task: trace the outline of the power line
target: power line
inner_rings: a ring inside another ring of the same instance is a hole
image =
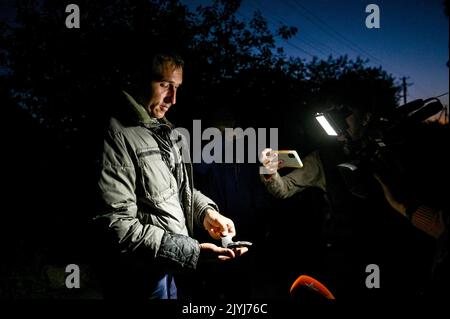
[[[297,1],[293,1],[293,4],[297,6],[297,8],[301,9],[313,17],[311,18],[307,15],[303,14],[300,10],[297,10],[301,15],[305,17],[321,29],[330,36],[342,43],[349,48],[355,52],[366,56],[376,61],[385,66],[389,67],[392,73],[394,73],[401,78],[406,76],[406,74],[397,70],[389,64],[376,57],[370,53],[366,51],[350,40],[335,30],[328,24],[324,21],[318,17],[311,11]],[[421,86],[416,84],[416,88],[426,94],[425,90]],[[317,24],[313,19],[317,20],[318,22]],[[413,77],[407,76],[411,79]]]
[[[300,37],[292,38],[294,40],[301,41],[309,47],[316,51],[321,53],[323,56],[327,57],[332,53],[326,52],[323,48],[332,52],[336,52],[339,56],[341,54],[332,48],[325,44],[321,43],[318,41],[309,39],[302,34]],[[276,27],[276,24],[281,24],[288,25],[284,18],[277,15],[272,12],[271,14],[265,13],[263,16],[273,23],[270,23]],[[255,1],[252,1],[253,7],[258,10],[266,12],[262,7],[263,6],[259,4]],[[321,48],[316,45],[316,44],[323,47]],[[296,47],[290,42],[293,46]]]
[[[369,57],[381,63],[382,63],[382,61],[360,47],[355,43],[342,35],[324,21],[318,17],[312,12],[305,7],[297,1],[294,1],[295,4],[304,10],[308,13],[314,18],[316,19],[326,27],[333,33],[340,38],[345,42],[347,42],[351,46],[355,48]]]
[[[293,48],[313,58],[317,56],[312,53],[294,44],[288,40],[285,40],[286,43]],[[277,22],[270,17],[268,17],[265,13],[264,17],[268,20],[269,20],[268,23],[273,25]],[[249,17],[244,15],[240,13],[236,13],[242,17],[249,20]],[[263,11],[257,6],[253,8],[255,8],[259,11]]]
[[[315,46],[311,41],[306,39],[302,37],[296,38],[297,41],[300,41],[306,45],[319,52],[324,56],[326,57],[332,54],[326,51],[321,48]]]
[[[441,94],[435,97],[438,98],[449,94],[449,92],[448,92]]]
[[[345,55],[340,52],[337,51],[328,45],[319,41],[315,39],[314,40],[307,37],[305,37],[305,33],[306,32],[302,31],[301,38],[302,39],[311,41],[316,43],[320,46],[324,47],[325,49],[330,51],[329,55],[330,54],[333,52],[338,56],[340,56]]]
[[[288,40],[286,40],[286,43],[290,45],[292,47],[312,57],[313,58],[316,56],[312,54],[298,46],[292,43]]]
[[[372,54],[363,49],[353,42],[345,37],[324,21],[318,17],[311,11],[297,1],[289,3],[284,2],[280,2],[285,5],[289,5],[290,8],[296,10],[299,14],[307,19],[326,34],[341,44],[350,49],[358,55],[368,57],[372,61],[377,61],[381,64],[388,67],[392,73],[396,74],[397,78],[401,79],[404,77],[414,80],[411,76],[407,76],[402,72],[400,72],[387,63],[376,57]],[[338,55],[343,55],[342,53],[338,52],[326,44],[316,40],[309,39],[303,35],[303,37],[296,37],[289,40],[285,40],[286,45],[295,49],[298,51],[311,57],[316,57],[313,53],[295,44],[292,41],[302,42],[302,46],[305,45],[326,57],[329,57],[329,53],[323,50],[324,47]],[[264,7],[261,2],[251,1],[251,7],[261,12],[264,12],[264,16],[269,24],[275,27],[279,26],[280,24],[289,25],[284,18],[278,16],[271,10],[269,15],[267,7]],[[414,84],[414,89],[420,91],[424,96],[428,96],[427,90],[423,88],[414,81],[407,84],[409,86]],[[403,96],[410,96],[409,92]]]
[[[297,40],[303,41],[309,45],[314,47],[314,49],[322,53],[326,56],[332,54],[328,52],[324,53],[323,49],[318,48],[314,45],[316,44],[325,49],[336,54],[336,55],[341,56],[345,54],[337,51],[333,48],[326,44],[316,39],[312,39],[305,36],[306,34],[302,28],[300,28],[301,32],[301,36],[294,39]],[[279,20],[275,22],[281,23],[287,25],[291,25],[291,23],[287,23],[284,18],[280,17],[281,16],[275,15],[272,11],[270,16],[267,12],[267,7],[263,8],[263,4],[255,0],[251,2],[253,3],[253,8],[254,8],[260,11],[264,12],[264,17],[269,17],[269,20],[275,21],[273,20]],[[313,23],[315,24],[314,20],[303,14],[300,11],[299,13],[304,16]],[[271,19],[270,20],[271,15],[275,19]],[[327,33],[327,30],[323,30],[323,31]],[[356,51],[354,52],[361,53]],[[333,35],[328,34],[331,36]],[[339,39],[336,40],[340,41]]]
[[[330,29],[334,32],[331,27],[325,28],[322,24],[328,26],[324,23],[318,18],[308,10],[304,10],[302,6],[295,2],[292,2],[289,4],[291,8],[296,9],[298,10],[296,10],[299,14],[307,19],[316,26],[329,36],[345,46],[349,48],[353,51],[358,54],[361,54],[361,51],[349,44],[344,42],[344,41],[333,33],[328,30],[329,29]],[[305,14],[300,10],[298,9],[302,9],[308,13],[309,14]],[[314,20],[313,18],[314,18],[319,21],[319,23]]]

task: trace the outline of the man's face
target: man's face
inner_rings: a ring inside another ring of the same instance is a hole
[[[348,126],[346,130],[347,136],[343,135],[339,135],[338,138],[339,141],[344,141],[349,137],[352,141],[356,141],[360,139],[361,138],[363,133],[364,127],[367,123],[368,119],[369,121],[370,115],[368,114],[362,115],[361,112],[357,111],[354,111],[348,116],[345,119],[347,126]]]
[[[149,101],[147,105],[147,109],[152,117],[159,119],[164,117],[169,108],[176,103],[176,96],[178,87],[182,84],[182,77],[183,73],[182,68],[175,68],[169,63],[167,63],[162,66],[161,80],[151,82],[151,90],[152,94]]]

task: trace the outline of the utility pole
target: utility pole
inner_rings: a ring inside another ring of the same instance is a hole
[[[407,102],[407,89],[406,78],[404,75],[402,79],[403,93],[403,103],[406,104]]]

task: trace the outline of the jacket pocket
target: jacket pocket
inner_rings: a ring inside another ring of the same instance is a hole
[[[137,153],[139,169],[139,178],[146,197],[148,199],[156,205],[166,200],[176,192],[174,185],[175,185],[174,177],[163,160],[159,148],[146,148],[144,149],[138,149]]]

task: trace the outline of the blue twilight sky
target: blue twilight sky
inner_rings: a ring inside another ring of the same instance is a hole
[[[407,100],[436,96],[449,91],[449,70],[446,64],[449,58],[449,20],[444,11],[443,0],[348,0],[342,1],[326,0],[243,0],[239,13],[241,18],[249,18],[254,10],[260,10],[263,16],[267,18],[271,27],[277,26],[282,22],[288,25],[297,27],[299,31],[295,37],[286,42],[279,42],[289,55],[301,57],[308,61],[314,56],[325,59],[331,54],[337,56],[346,54],[351,58],[358,56],[370,59],[370,65],[380,66],[397,78],[408,77],[406,82],[412,84],[408,89]],[[366,17],[371,13],[364,12],[368,4],[377,4],[380,10],[380,29],[368,29],[365,24]],[[205,5],[213,2],[210,0],[181,0],[192,8],[200,4]],[[440,98],[443,103],[448,105],[449,97],[447,95]]]
[[[296,36],[288,41],[279,42],[284,47],[288,55],[301,57],[308,61],[314,56],[325,59],[331,54],[337,56],[346,54],[351,58],[358,56],[370,59],[370,65],[380,66],[399,79],[406,75],[409,84],[407,100],[432,97],[449,91],[449,70],[446,64],[449,59],[449,19],[444,13],[443,0],[347,0],[343,1],[331,0],[243,0],[238,16],[244,19],[249,18],[255,10],[260,10],[268,20],[270,26],[274,28],[282,22],[288,25],[296,26],[299,30]],[[380,10],[380,29],[368,29],[365,25],[366,17],[370,14],[365,12],[366,6],[372,3],[378,5]],[[0,0],[0,20],[10,20],[13,15],[15,0]],[[212,0],[180,0],[192,9],[201,4],[206,5],[212,3]],[[449,95],[441,97],[442,102],[448,106]]]

